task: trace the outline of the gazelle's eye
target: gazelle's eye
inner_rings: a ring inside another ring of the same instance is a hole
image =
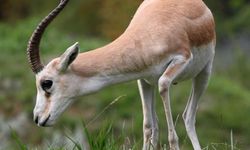
[[[53,83],[53,81],[49,80],[44,80],[42,81],[41,82],[41,86],[44,91],[47,92],[47,90],[48,90],[52,87]]]

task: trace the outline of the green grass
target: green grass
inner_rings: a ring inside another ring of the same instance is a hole
[[[123,150],[125,149],[138,150],[142,149],[141,144],[142,146],[142,141],[131,141],[127,136],[125,132],[123,132],[119,135],[118,136],[114,134],[114,130],[112,124],[106,124],[106,125],[102,127],[96,135],[91,134],[87,129],[87,128],[83,126],[82,129],[82,134],[86,135],[86,137],[85,142],[84,140],[85,145],[83,145],[68,135],[65,135],[69,142],[73,144],[71,147],[67,147],[67,149],[78,150],[84,150],[88,149],[95,150]],[[203,150],[235,150],[239,150],[235,144],[234,146],[233,135],[231,135],[231,143],[211,143],[203,148]],[[28,150],[33,148],[26,147],[28,146],[27,145],[21,141],[21,139],[13,129],[12,131],[12,139],[15,144],[16,145],[12,148],[23,150]],[[58,150],[62,150],[66,148],[63,146],[55,147],[48,145],[46,148],[46,146],[40,149]],[[167,150],[168,148],[167,144],[161,144],[163,145],[159,145],[159,149],[163,150]],[[186,149],[186,148],[182,146],[181,149]],[[41,148],[37,148],[35,149],[39,149]]]
[[[0,23],[0,109],[1,113],[10,118],[21,112],[27,112],[30,117],[30,130],[26,132],[28,136],[23,137],[16,134],[13,142],[14,148],[38,148],[44,138],[50,140],[52,133],[58,130],[62,132],[65,128],[72,130],[78,125],[81,120],[90,124],[86,127],[86,131],[90,145],[94,149],[119,149],[123,147],[135,149],[140,149],[142,145],[142,115],[141,104],[137,88],[136,82],[131,82],[112,86],[92,95],[81,97],[61,118],[55,127],[49,129],[36,127],[32,120],[32,111],[36,93],[34,76],[29,68],[26,57],[26,45],[29,37],[38,20],[34,19],[28,19],[14,25]],[[249,74],[249,61],[244,59],[240,59],[235,66],[227,72],[223,72],[215,73],[211,79],[208,89],[200,102],[197,119],[197,132],[202,145],[206,149],[230,149],[230,144],[224,144],[230,142],[230,132],[233,131],[234,145],[241,149],[245,149],[249,147],[250,133],[250,117],[248,117],[250,110]],[[99,39],[75,36],[55,30],[52,25],[46,33],[43,39],[41,49],[42,58],[45,63],[54,57],[60,56],[68,47],[76,41],[79,41],[82,52],[88,50],[104,45],[107,41]],[[191,144],[187,137],[181,117],[180,117],[187,101],[191,84],[189,80],[189,82],[180,83],[172,88],[171,92],[173,116],[176,121],[177,117],[177,132],[179,136],[181,148],[187,150],[192,149]],[[162,146],[167,145],[167,131],[164,110],[160,99],[158,95],[157,100],[157,113],[159,117],[160,135],[160,142]],[[103,112],[100,112],[115,99],[122,95],[126,95]],[[48,149],[63,149],[63,147],[58,147],[48,146]],[[93,118],[100,113],[102,114],[93,121]],[[75,149],[79,149],[76,145]],[[112,121],[112,126],[109,125]]]

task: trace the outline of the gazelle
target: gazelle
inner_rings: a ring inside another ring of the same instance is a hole
[[[67,5],[68,0],[61,0],[60,4],[40,23],[32,35],[29,42],[27,52],[30,65],[32,70],[36,75],[37,98],[34,110],[34,120],[40,126],[50,126],[54,124],[58,118],[73,101],[74,97],[99,91],[101,89],[110,85],[132,80],[138,80],[139,91],[142,100],[143,112],[143,132],[144,136],[143,149],[147,149],[151,146],[157,149],[158,133],[158,126],[154,103],[154,89],[158,86],[165,110],[168,128],[168,136],[170,149],[179,150],[178,140],[171,112],[169,93],[170,85],[188,79],[193,79],[191,94],[183,114],[183,118],[188,135],[195,150],[201,150],[195,129],[195,119],[198,101],[206,88],[211,72],[216,40],[214,20],[212,14],[202,0],[146,0],[141,4],[125,32],[118,38],[106,46],[87,52],[79,53],[79,47],[77,43],[67,49],[61,57],[53,59],[49,64],[45,66],[41,63],[39,53],[39,44],[44,31],[49,24],[60,12]]]

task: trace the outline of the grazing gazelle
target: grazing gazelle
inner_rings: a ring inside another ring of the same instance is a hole
[[[154,106],[154,89],[158,86],[165,110],[168,128],[168,136],[170,149],[175,150],[179,150],[178,140],[171,112],[169,93],[169,89],[172,84],[188,79],[193,79],[192,91],[183,115],[184,120],[187,133],[195,150],[201,150],[195,129],[195,119],[198,101],[206,88],[211,73],[212,63],[214,58],[216,37],[214,20],[212,14],[202,0],[146,0],[141,4],[127,29],[121,36],[111,43],[103,47],[87,52],[79,54],[79,48],[77,43],[67,49],[61,57],[53,59],[49,64],[45,66],[41,63],[39,53],[39,46],[41,38],[46,28],[49,24],[60,12],[67,5],[68,0],[61,0],[60,4],[39,24],[30,39],[27,50],[29,62],[32,70],[36,75],[37,96],[36,105],[34,109],[34,120],[40,126],[52,126],[62,113],[73,101],[74,97],[95,92],[110,85],[137,79],[143,107],[143,130],[144,138],[143,149],[147,149],[152,146],[157,149],[158,133],[158,129],[157,118]]]

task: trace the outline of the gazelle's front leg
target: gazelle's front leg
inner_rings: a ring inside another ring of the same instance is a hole
[[[154,97],[155,99],[154,92],[154,86],[147,83],[145,80],[141,79],[139,80],[138,81],[138,85],[141,98],[142,102],[143,114],[143,133],[144,137],[143,142],[143,150],[147,150],[151,149],[151,147],[155,149],[157,148],[158,138],[158,129],[157,116],[155,110]]]
[[[187,55],[177,55],[179,56],[175,56],[169,65],[166,70],[160,78],[159,81],[159,90],[164,106],[166,116],[168,127],[168,137],[170,148],[170,150],[179,150],[178,137],[176,133],[174,124],[172,116],[171,109],[169,93],[169,89],[172,82],[183,70],[188,62],[190,58],[190,55],[186,56]]]

